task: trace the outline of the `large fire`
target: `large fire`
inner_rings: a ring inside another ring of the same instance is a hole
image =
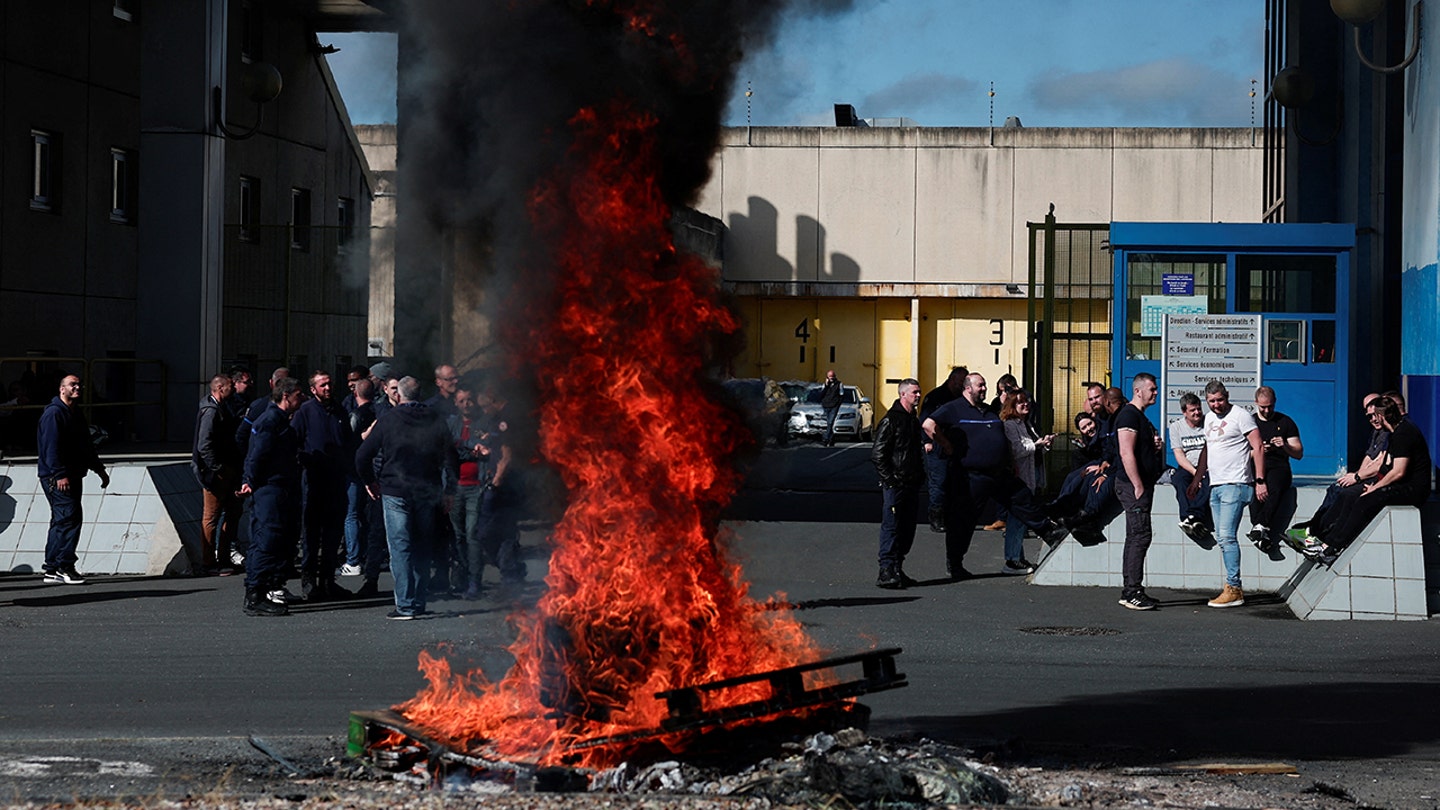
[[[444,657],[420,655],[429,686],[399,709],[412,721],[456,740],[481,742],[503,756],[546,764],[564,762],[595,766],[611,764],[627,753],[624,746],[572,747],[581,742],[657,728],[668,712],[656,692],[814,660],[819,651],[788,612],[759,609],[739,571],[718,546],[719,514],[739,483],[731,458],[747,436],[737,415],[708,397],[703,380],[718,338],[737,331],[736,317],[720,301],[715,273],[700,260],[677,251],[667,225],[671,213],[661,191],[658,118],[625,100],[579,111],[571,121],[569,159],[533,190],[529,211],[535,237],[554,266],[555,300],[516,315],[530,336],[525,359],[539,379],[540,452],[560,473],[568,492],[568,508],[554,529],[547,590],[534,612],[516,618],[520,636],[511,648],[517,664],[500,682],[489,682],[480,672],[454,673]],[[714,696],[724,707],[767,697],[763,682]],[[647,31],[650,19],[636,14],[631,30]]]

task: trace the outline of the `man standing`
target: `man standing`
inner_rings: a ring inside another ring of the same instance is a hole
[[[926,434],[941,446],[950,459],[950,468],[947,473],[945,531],[948,576],[954,581],[972,576],[963,566],[963,559],[969,548],[979,515],[988,500],[993,498],[1014,517],[1036,531],[1050,545],[1057,544],[1067,531],[1045,518],[1029,489],[1015,476],[1009,441],[999,417],[988,409],[986,402],[987,386],[983,375],[971,374],[966,377],[962,396],[938,409],[921,424]]]
[[[244,613],[254,616],[281,616],[289,614],[284,588],[287,570],[300,524],[301,475],[298,458],[299,440],[291,426],[291,418],[298,411],[303,397],[297,380],[282,376],[274,380],[270,400],[274,406],[264,411],[252,427],[239,496],[253,496],[251,537],[246,563]]]
[[[192,453],[191,470],[202,487],[203,508],[202,515],[203,548],[200,560],[190,560],[193,575],[200,575],[212,569],[222,574],[229,574],[233,569],[228,568],[237,545],[238,525],[243,505],[238,495],[243,460],[235,443],[235,418],[229,401],[233,395],[233,382],[230,376],[218,373],[210,381],[208,395],[200,402]]]
[[[1210,486],[1210,504],[1215,526],[1216,539],[1221,549],[1226,573],[1226,583],[1221,593],[1207,603],[1210,607],[1223,608],[1241,606],[1244,602],[1240,570],[1241,555],[1237,539],[1238,527],[1245,505],[1253,499],[1265,500],[1268,496],[1265,474],[1265,457],[1254,418],[1246,409],[1232,406],[1226,387],[1218,380],[1212,380],[1205,387],[1206,401],[1210,410],[1205,419],[1206,445],[1202,452],[1195,477],[1188,490],[1192,493],[1198,489],[1200,480],[1208,471]]]
[[[475,394],[469,386],[463,385],[456,390],[455,403],[458,413],[448,419],[448,423],[459,461],[458,488],[449,515],[456,542],[456,560],[465,567],[465,588],[462,598],[473,601],[481,597],[485,556],[479,535],[482,495],[488,486],[487,449],[482,442],[485,436],[479,421],[481,412],[475,401]],[[488,397],[481,396],[482,401],[488,404]]]
[[[489,478],[481,497],[478,535],[486,556],[499,570],[503,584],[517,584],[525,581],[526,565],[520,560],[518,523],[523,502],[523,470],[520,459],[530,457],[516,448],[516,432],[509,418],[508,401],[502,390],[492,386],[480,399],[484,405],[485,421],[482,453],[488,460]]]
[[[453,366],[446,364],[435,367],[435,384],[438,392],[424,403],[437,411],[447,418],[458,413],[454,400],[458,389],[459,377],[457,371]]]
[[[236,445],[241,456],[248,456],[248,445],[253,432],[253,428],[262,414],[274,405],[273,393],[279,380],[289,378],[289,370],[285,367],[279,367],[273,371],[269,381],[270,389],[272,396],[260,397],[252,401],[246,411],[241,417],[236,429]]]
[[[317,370],[310,377],[311,398],[300,406],[291,422],[299,443],[299,459],[302,470],[303,510],[305,531],[301,557],[301,585],[303,598],[309,602],[344,598],[351,595],[335,582],[343,539],[348,498],[346,488],[354,467],[354,453],[358,443],[350,429],[349,418],[333,395],[331,375]]]
[[[340,570],[343,576],[358,576],[365,572],[365,561],[369,553],[370,521],[373,503],[366,493],[358,475],[352,470],[347,471],[347,507],[344,529],[346,562]],[[368,376],[362,376],[350,385],[353,401],[352,407],[347,411],[350,429],[356,443],[361,442],[376,419],[372,399],[373,386]],[[381,539],[383,555],[383,535],[378,535]]]
[[[916,583],[903,570],[903,563],[913,544],[916,528],[920,484],[924,479],[922,460],[923,431],[917,415],[921,389],[917,380],[907,378],[898,384],[898,398],[877,425],[871,458],[881,481],[883,504],[879,543],[877,587],[890,589],[903,588]]]
[[[458,480],[458,458],[443,416],[418,401],[419,382],[408,376],[398,381],[399,404],[379,420],[356,454],[355,466],[371,498],[381,499],[394,583],[395,608],[386,617],[397,620],[409,620],[426,613],[429,560],[435,521]],[[378,455],[381,459],[378,475],[374,464]]]
[[[1194,393],[1187,391],[1180,396],[1181,416],[1168,426],[1169,438],[1175,465],[1170,479],[1176,493],[1179,518],[1179,527],[1187,536],[1208,546],[1213,542],[1213,529],[1209,503],[1209,482],[1203,478],[1194,495],[1190,495],[1190,482],[1195,479],[1200,455],[1205,445],[1204,416],[1201,400]]]
[[[838,416],[839,408],[843,401],[843,386],[833,370],[828,370],[819,397],[819,403],[822,407],[825,424],[825,431],[822,441],[824,446],[834,446],[834,424]]]
[[[97,454],[89,432],[88,422],[78,408],[82,387],[78,375],[66,375],[61,381],[57,395],[42,412],[37,428],[38,465],[37,473],[51,510],[43,567],[43,581],[48,584],[85,584],[76,568],[78,543],[83,517],[82,507],[83,479],[90,469],[99,475],[102,489],[108,487],[109,477]]]
[[[928,511],[928,520],[931,531],[941,533],[945,532],[944,511],[945,481],[949,461],[938,444],[925,435],[923,445],[925,470],[927,479]],[[926,394],[922,400],[918,416],[922,422],[930,416],[940,407],[960,397],[963,392],[965,380],[969,373],[965,366],[955,366],[944,383]]]
[[[1252,528],[1247,537],[1264,553],[1268,554],[1276,548],[1287,527],[1279,524],[1280,512],[1285,495],[1290,491],[1292,483],[1291,459],[1300,460],[1303,455],[1303,446],[1296,423],[1288,416],[1275,410],[1276,394],[1271,386],[1261,386],[1256,390],[1255,397],[1257,428],[1265,457],[1264,472],[1269,496],[1265,500],[1251,502],[1249,509]]]
[[[1122,592],[1119,604],[1132,610],[1153,610],[1158,604],[1144,592],[1143,583],[1145,558],[1152,539],[1151,516],[1155,485],[1164,467],[1161,456],[1161,444],[1151,422],[1143,411],[1155,402],[1158,389],[1154,376],[1143,372],[1135,375],[1132,386],[1132,399],[1119,410],[1114,421],[1120,460],[1115,476],[1114,491],[1125,512],[1126,534],[1122,562]]]

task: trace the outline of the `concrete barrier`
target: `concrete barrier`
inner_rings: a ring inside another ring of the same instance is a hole
[[[1431,612],[1440,612],[1440,540],[1436,540],[1440,515],[1431,510],[1423,521],[1421,511],[1412,507],[1387,507],[1330,569],[1320,568],[1285,545],[1266,556],[1244,537],[1252,525],[1243,517],[1240,525],[1241,575],[1245,591],[1277,593],[1301,619],[1365,619],[1398,620],[1428,618]],[[1152,511],[1153,539],[1146,561],[1146,586],[1219,593],[1224,584],[1224,566],[1218,546],[1205,546],[1184,535],[1178,527],[1178,506],[1169,483],[1159,485]],[[1121,566],[1125,532],[1123,515],[1104,527],[1105,541],[1086,547],[1070,535],[1040,561],[1029,581],[1038,585],[1122,587]],[[1292,522],[1309,518],[1324,496],[1324,487],[1307,486],[1294,489],[1296,500]]]
[[[93,473],[86,477],[82,506],[84,517],[79,543],[77,568],[83,573],[103,574],[182,575],[190,573],[190,557],[184,552],[187,545],[195,552],[201,544],[201,492],[186,462],[173,459],[106,460],[111,479],[110,487],[102,489]],[[50,514],[48,502],[40,487],[34,460],[0,461],[0,571],[38,574],[43,564]]]
[[[1300,619],[1416,620],[1428,618],[1430,611],[1427,599],[1423,525],[1420,510],[1409,506],[1391,506],[1384,509],[1330,567],[1321,567],[1306,559],[1277,593]]]
[[[1147,556],[1145,582],[1147,586],[1200,591],[1213,590],[1217,593],[1224,587],[1224,567],[1219,546],[1201,544],[1185,535],[1178,527],[1178,507],[1171,484],[1158,484],[1152,508],[1153,540]],[[1072,536],[1068,536],[1044,558],[1031,578],[1032,584],[1051,585],[1122,587],[1121,565],[1125,531],[1123,514],[1104,528],[1105,541],[1091,546],[1083,546]],[[1245,590],[1276,592],[1289,580],[1304,559],[1284,545],[1267,557],[1244,537],[1251,527],[1247,515],[1242,521],[1239,531],[1242,582]],[[1324,487],[1301,487],[1295,489],[1294,521],[1308,518],[1320,504],[1324,494]]]

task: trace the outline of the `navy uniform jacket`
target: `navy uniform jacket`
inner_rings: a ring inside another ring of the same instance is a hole
[[[41,479],[61,476],[78,480],[84,477],[88,469],[99,472],[103,469],[89,432],[88,422],[78,408],[70,408],[57,396],[44,408],[37,427],[38,475]]]
[[[984,406],[973,406],[969,400],[962,396],[938,408],[930,417],[953,445],[952,462],[960,464],[964,469],[985,472],[1013,471],[1013,460],[1011,455],[1010,444],[999,416]]]
[[[277,406],[264,411],[252,428],[244,468],[243,482],[249,484],[253,490],[265,485],[298,486],[300,481],[300,468],[298,459],[299,443],[298,437],[290,424],[289,414]]]

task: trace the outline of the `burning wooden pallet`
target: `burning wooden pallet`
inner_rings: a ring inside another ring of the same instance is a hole
[[[679,734],[700,735],[716,732],[746,733],[763,724],[766,737],[775,737],[775,724],[783,724],[799,734],[835,729],[848,725],[864,725],[869,711],[849,699],[863,694],[908,686],[905,675],[896,670],[895,657],[902,649],[889,648],[843,656],[671,690],[656,695],[666,701],[670,715],[656,728],[583,740],[566,750],[573,751],[610,746],[637,747]],[[460,769],[526,789],[543,790],[583,789],[585,777],[565,768],[544,768],[532,763],[510,761],[484,756],[456,741],[437,739],[395,711],[353,711],[350,720],[347,754],[387,771],[418,770],[419,764],[436,780]],[[763,699],[706,710],[705,695],[758,683],[769,683],[770,695]],[[861,675],[844,680],[838,670],[859,666]],[[824,685],[807,686],[807,679]]]

